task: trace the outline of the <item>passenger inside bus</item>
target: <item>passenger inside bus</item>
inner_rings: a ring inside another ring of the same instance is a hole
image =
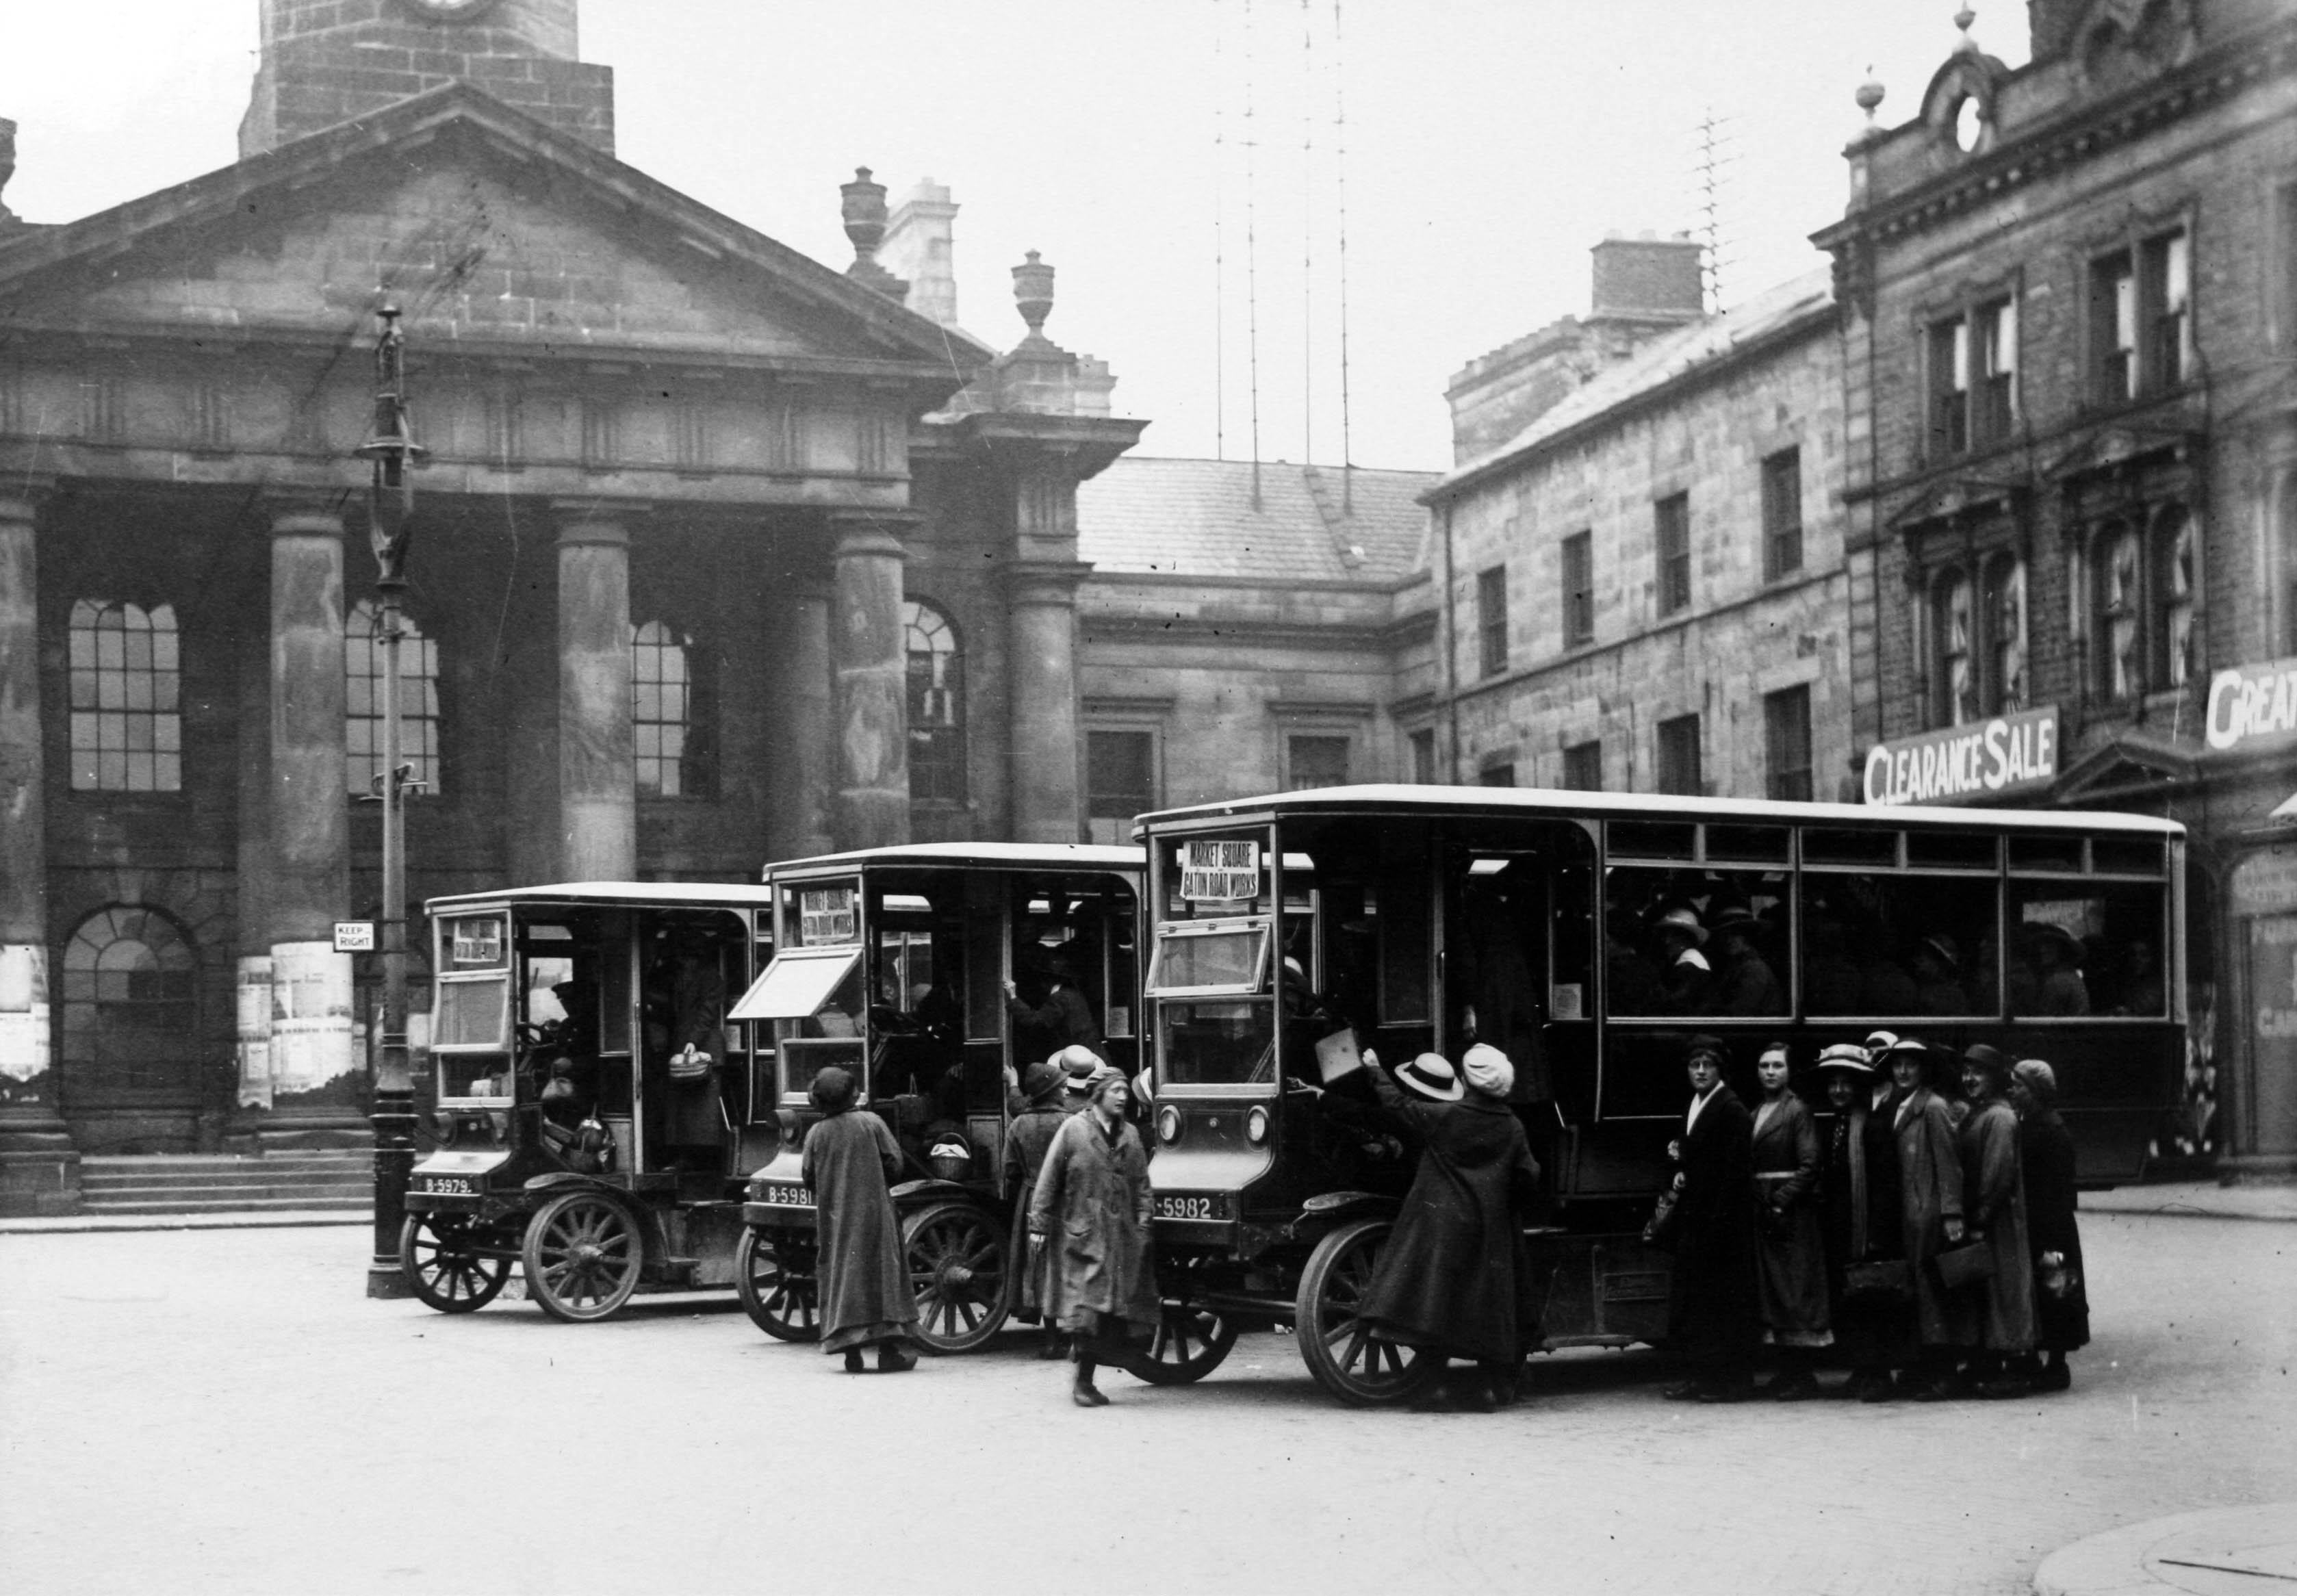
[[[1762,923],[1748,908],[1733,904],[1719,909],[1713,917],[1712,931],[1717,954],[1711,1013],[1736,1016],[1781,1016],[1789,1012],[1785,991],[1774,969],[1756,946]]]

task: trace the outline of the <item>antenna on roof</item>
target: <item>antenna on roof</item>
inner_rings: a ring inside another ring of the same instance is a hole
[[[1725,222],[1724,199],[1732,177],[1729,169],[1737,164],[1736,136],[1728,131],[1738,119],[1719,115],[1709,103],[1697,126],[1699,146],[1697,171],[1697,208],[1700,218],[1700,233],[1703,245],[1701,267],[1709,312],[1718,313],[1724,309],[1724,274],[1727,264],[1724,249],[1732,242]]]

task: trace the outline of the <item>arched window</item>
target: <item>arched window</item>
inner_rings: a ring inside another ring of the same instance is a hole
[[[963,803],[967,796],[963,653],[956,630],[945,614],[929,604],[912,600],[904,605],[907,667],[910,797],[913,802]]]
[[[2195,609],[2196,538],[2193,520],[2182,505],[2170,504],[2158,513],[2153,528],[2158,573],[2157,589],[2158,686],[2166,688],[2182,687],[2191,677],[2194,668],[2193,631]]]
[[[181,730],[178,638],[172,606],[163,604],[148,612],[133,605],[81,599],[73,604],[69,633],[72,788],[78,790],[128,792],[174,792],[181,789]]]
[[[1985,566],[1985,596],[1989,670],[1987,683],[1988,708],[1991,713],[2006,714],[2025,708],[2029,698],[2026,670],[2027,638],[2025,579],[2022,564],[2013,554],[1994,555]]]
[[[347,786],[353,796],[379,795],[384,743],[383,695],[385,648],[378,629],[382,617],[375,601],[361,600],[348,615],[345,632]],[[399,650],[401,761],[412,767],[412,778],[424,784],[421,791],[435,795],[440,791],[440,724],[437,645],[401,613]]]
[[[78,926],[63,952],[62,1052],[66,1091],[73,1096],[184,1091],[196,1080],[196,962],[191,944],[172,923],[157,912],[137,906],[112,906],[92,916]]]
[[[1938,671],[1938,720],[1943,725],[1960,725],[1979,719],[1979,666],[1977,621],[1972,582],[1966,572],[1956,568],[1942,573],[1933,585],[1933,614],[1936,629]]]
[[[2276,506],[2283,604],[2282,646],[2288,652],[2297,653],[2297,470],[2285,473],[2279,484]],[[2297,198],[2292,198],[2292,211],[2297,215]]]
[[[637,791],[643,796],[664,798],[706,798],[713,795],[715,780],[715,702],[705,659],[690,635],[659,620],[649,620],[633,628],[633,728]]]
[[[2142,567],[2139,538],[2136,529],[2117,521],[2099,535],[2095,546],[2095,600],[2098,691],[2108,702],[2135,698],[2143,688],[2142,634]]]

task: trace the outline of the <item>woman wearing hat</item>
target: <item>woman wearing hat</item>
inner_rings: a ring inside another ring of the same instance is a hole
[[[1824,1134],[1822,1227],[1827,1265],[1831,1327],[1852,1376],[1844,1394],[1865,1402],[1887,1402],[1894,1392],[1892,1371],[1913,1362],[1914,1349],[1907,1304],[1875,1294],[1850,1297],[1845,1291],[1850,1265],[1887,1262],[1900,1257],[1899,1189],[1888,1100],[1876,1111],[1869,1093],[1878,1074],[1863,1046],[1840,1042],[1824,1049],[1816,1064],[1832,1115]]]
[[[1946,1103],[1926,1080],[1930,1049],[1914,1038],[1900,1038],[1890,1046],[1887,1057],[1898,1091],[1889,1113],[1901,1181],[1901,1238],[1914,1299],[1914,1329],[1920,1345],[1911,1394],[1918,1400],[1937,1401],[1954,1394],[1952,1376],[1959,1359],[1959,1334],[1954,1309],[1932,1262],[1939,1251],[1964,1240],[1964,1181],[1953,1120]]]
[[[2005,1362],[2028,1357],[2035,1344],[2034,1285],[2016,1114],[2005,1096],[2012,1077],[2011,1062],[1995,1048],[1980,1042],[1970,1047],[1963,1057],[1962,1082],[1971,1110],[1958,1131],[1958,1151],[1964,1174],[1964,1217],[1969,1240],[1985,1244],[1992,1256],[1993,1272],[1972,1287],[1965,1334],[1972,1353],[1969,1376],[1982,1396],[2005,1397],[2023,1394],[2026,1383],[2007,1374]]]
[[[1049,1061],[1031,1064],[1020,1077],[1017,1093],[1023,1104],[1009,1120],[1004,1147],[1004,1177],[1016,1194],[1011,1233],[1017,1238],[1027,1236],[1027,1219],[1035,1182],[1053,1139],[1069,1115],[1063,1102],[1067,1077],[1061,1066]],[[1039,1320],[1044,1299],[1041,1249],[1034,1249],[1024,1267],[1014,1270],[1013,1310],[1026,1323]],[[1041,1359],[1060,1358],[1064,1350],[1061,1330],[1049,1324]]]
[[[2077,1170],[2075,1145],[2055,1107],[2056,1087],[2054,1069],[2042,1060],[2028,1059],[2014,1065],[2008,1095],[2020,1117],[2020,1151],[2027,1207],[2029,1239],[2034,1260],[2037,1346],[2047,1362],[2028,1361],[2033,1389],[2045,1392],[2065,1391],[2071,1383],[2065,1353],[2087,1345],[2089,1335],[2083,1257],[2077,1220]]]
[[[823,1352],[844,1353],[846,1372],[864,1372],[863,1348],[876,1345],[880,1372],[909,1370],[917,1360],[902,1344],[914,1338],[918,1312],[889,1187],[901,1174],[903,1156],[889,1127],[875,1114],[852,1112],[856,1093],[850,1072],[830,1065],[817,1073],[808,1095],[824,1117],[806,1132],[802,1156],[802,1178],[815,1194],[819,1226],[819,1296]]]
[[[1815,1368],[1816,1349],[1832,1345],[1824,1254],[1817,1203],[1822,1156],[1816,1128],[1808,1110],[1790,1085],[1790,1054],[1784,1041],[1766,1043],[1758,1060],[1758,1077],[1765,1095],[1754,1115],[1750,1151],[1758,1213],[1758,1287],[1766,1342],[1778,1349],[1780,1372],[1767,1390],[1775,1401],[1800,1401],[1820,1394]]]
[[[1710,1013],[1714,979],[1711,965],[1700,950],[1708,938],[1693,909],[1680,905],[1665,912],[1653,929],[1661,950],[1664,1012],[1683,1015]]]
[[[2087,988],[2079,968],[2083,952],[2080,942],[2066,928],[2050,922],[2037,922],[2028,926],[2028,942],[2036,974],[2037,991],[2034,1012],[2044,1016],[2081,1016],[2090,1013]]]
[[[1677,1160],[1676,1254],[1670,1281],[1667,1344],[1685,1366],[1687,1378],[1664,1393],[1671,1399],[1734,1403],[1752,1394],[1752,1364],[1761,1329],[1756,1282],[1754,1189],[1750,1158],[1751,1118],[1722,1075],[1726,1061],[1724,1043],[1713,1035],[1697,1035],[1686,1044],[1686,1067],[1693,1095],[1683,1134],[1669,1148]]]
[[[1039,1171],[1027,1213],[1033,1273],[1038,1274],[1047,1322],[1071,1336],[1075,1366],[1071,1396],[1079,1407],[1107,1404],[1093,1378],[1099,1362],[1130,1362],[1134,1355],[1124,1345],[1129,1325],[1154,1329],[1162,1312],[1148,1249],[1153,1206],[1144,1150],[1136,1131],[1124,1120],[1130,1092],[1123,1073],[1105,1064],[1087,1079],[1087,1109],[1066,1117],[1054,1133]]]
[[[1422,1054],[1395,1072],[1409,1091],[1400,1089],[1367,1050],[1371,1085],[1388,1112],[1411,1125],[1424,1145],[1413,1181],[1359,1306],[1359,1318],[1385,1339],[1477,1363],[1482,1385],[1468,1399],[1486,1411],[1515,1400],[1520,1363],[1540,1336],[1520,1220],[1536,1200],[1539,1175],[1524,1129],[1507,1102],[1515,1074],[1505,1053],[1480,1042],[1467,1050],[1459,1074],[1438,1054]]]

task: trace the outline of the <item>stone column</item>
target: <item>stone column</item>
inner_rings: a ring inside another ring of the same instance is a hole
[[[831,594],[826,583],[802,581],[779,596],[769,644],[773,700],[770,705],[767,838],[769,860],[802,858],[833,851],[830,758],[834,727],[829,635]]]
[[[51,1058],[43,735],[37,639],[37,525],[48,484],[12,479],[0,495],[0,1213],[68,1213],[77,1204],[78,1156],[58,1114]]]
[[[558,758],[561,880],[630,880],[637,876],[635,769],[632,713],[629,517],[645,513],[642,506],[564,501],[553,506],[558,515]]]
[[[1016,842],[1067,843],[1083,839],[1080,724],[1075,659],[1075,594],[1090,567],[1076,562],[1019,562],[1009,570],[1009,706],[1012,836]]]
[[[333,949],[333,925],[349,915],[350,897],[344,634],[344,522],[329,501],[284,498],[272,504],[270,523],[269,732],[267,884],[270,971],[268,1054],[272,1115],[262,1131],[268,1145],[363,1141],[367,1134],[359,1100],[363,1072],[354,1047],[352,958]]]
[[[902,565],[907,556],[894,528],[910,518],[895,512],[833,512],[835,592],[830,638],[836,752],[833,827],[837,848],[852,849],[905,843],[910,835]]]

